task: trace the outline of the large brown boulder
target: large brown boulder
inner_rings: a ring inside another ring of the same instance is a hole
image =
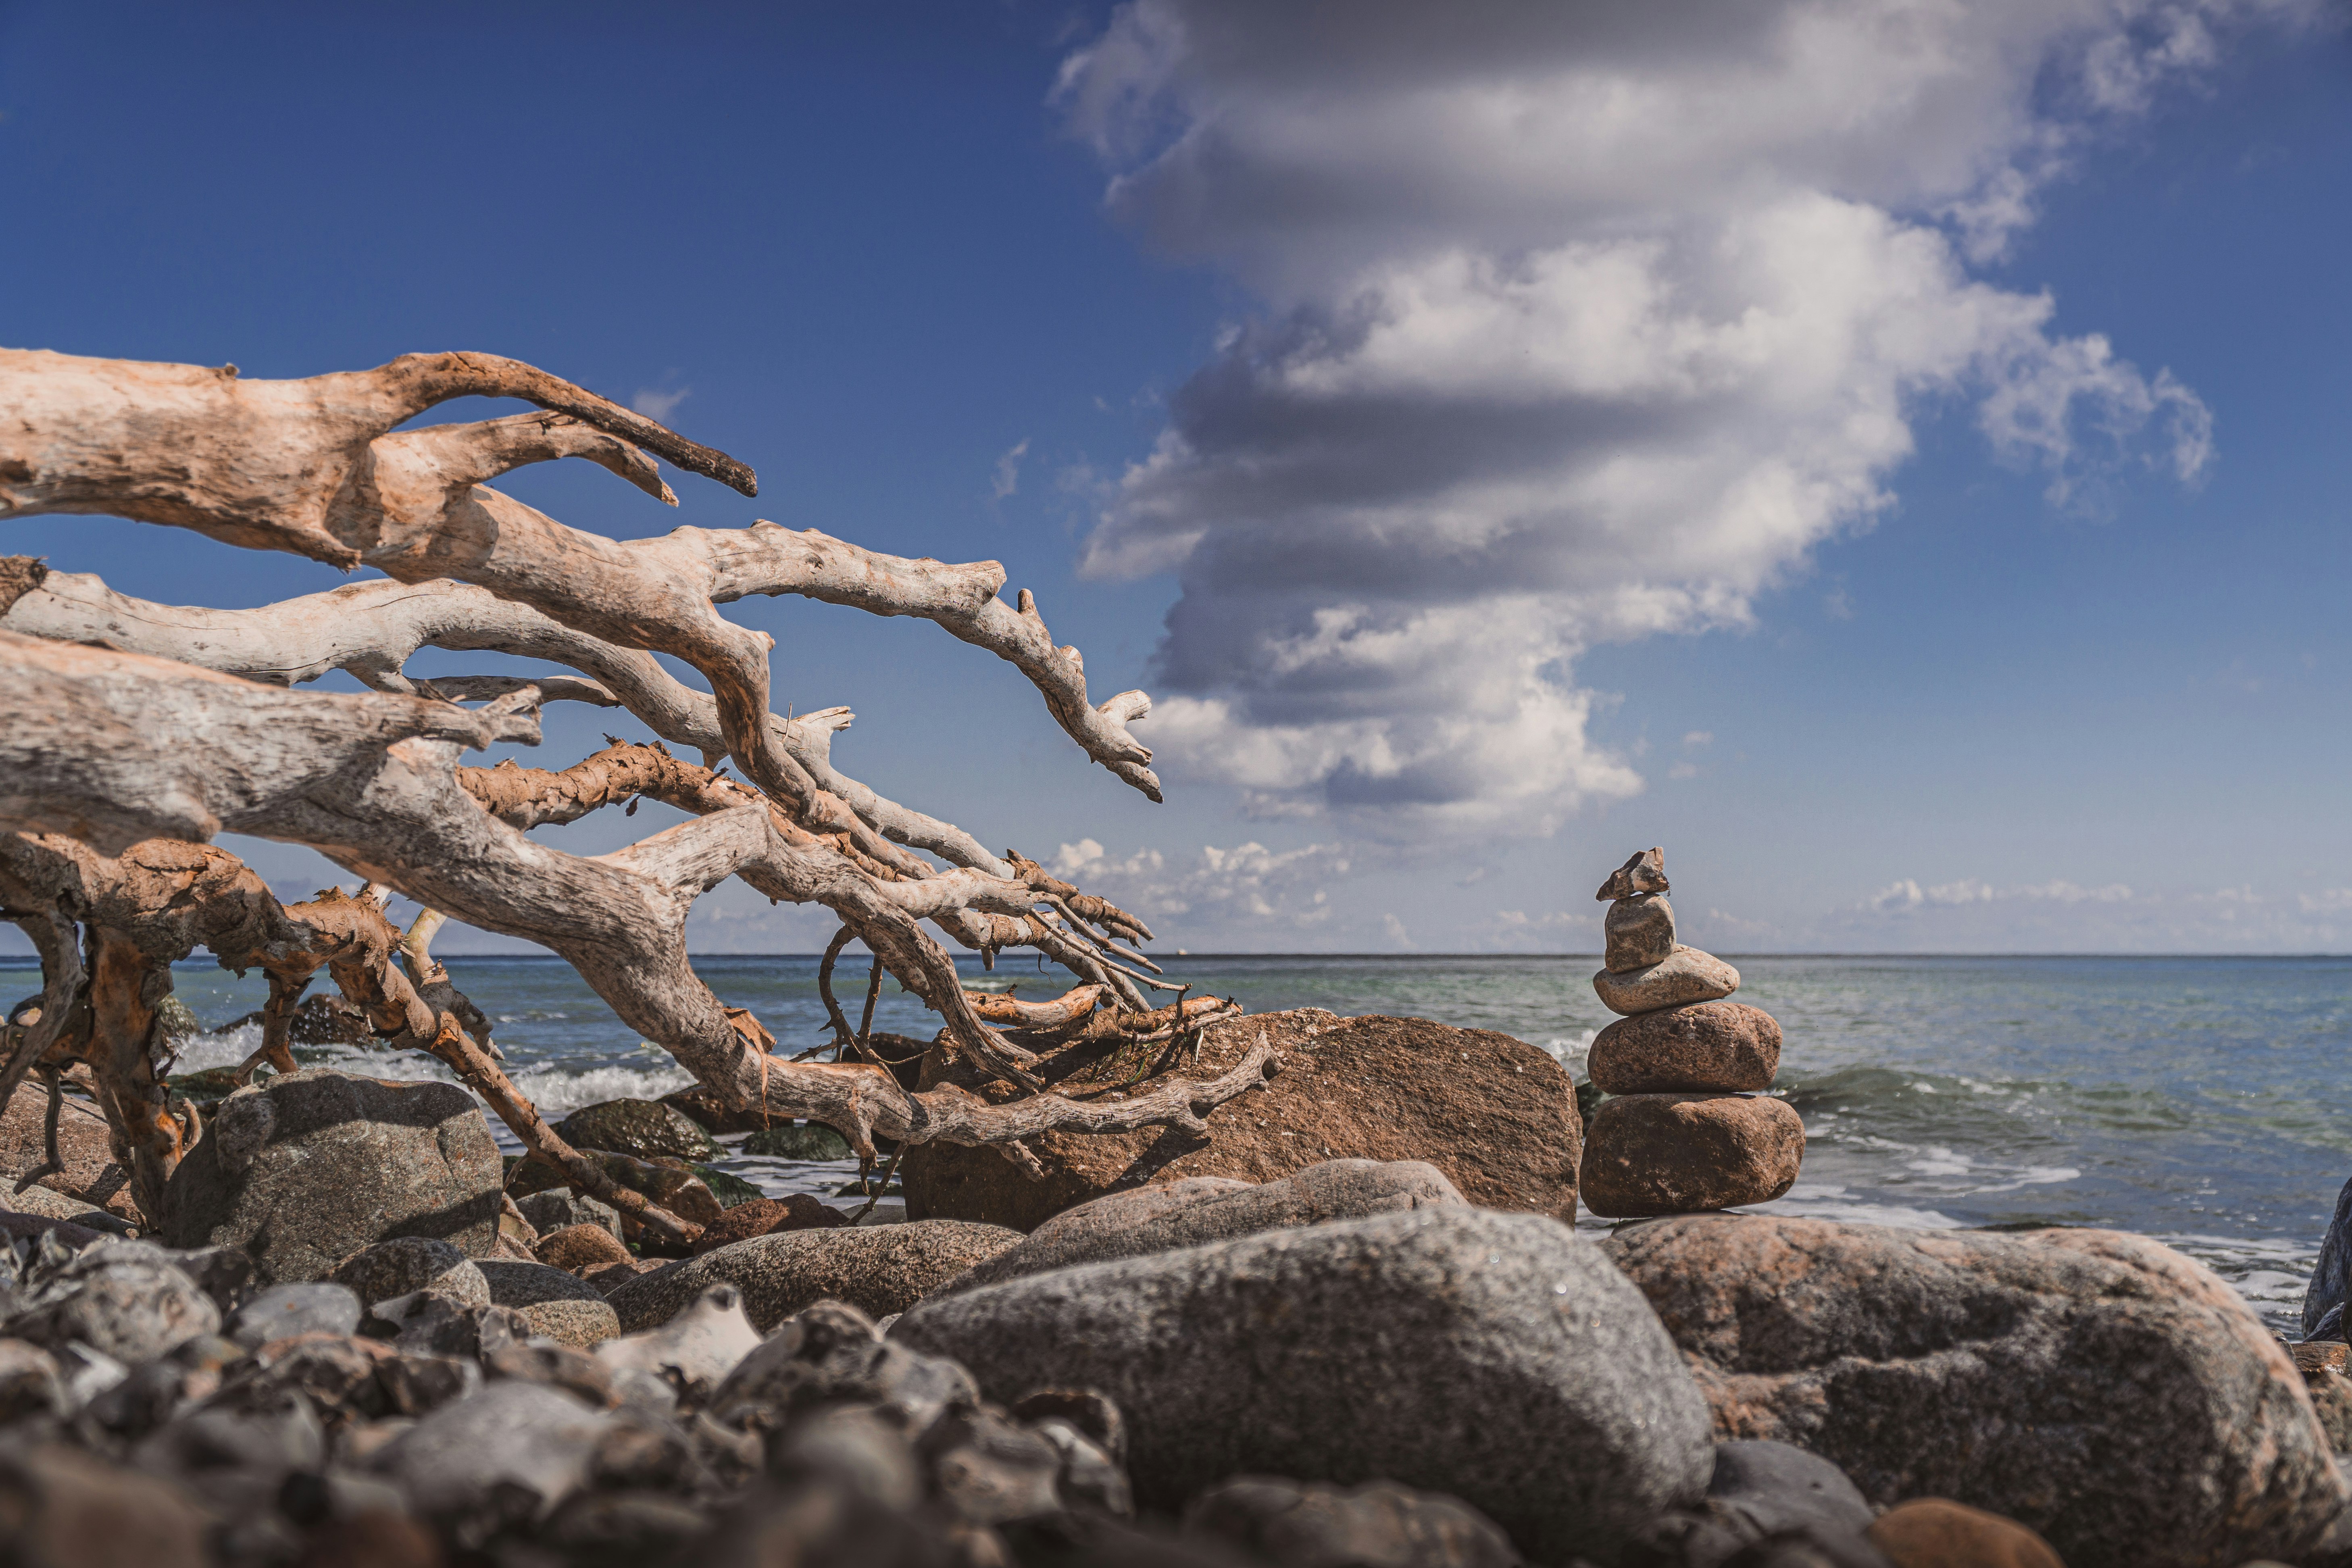
[[[131,1199],[129,1171],[114,1162],[110,1135],[102,1116],[89,1100],[69,1094],[63,1100],[58,1127],[58,1146],[64,1171],[41,1177],[37,1184],[136,1224],[146,1224]],[[47,1089],[39,1081],[28,1078],[16,1091],[0,1115],[0,1173],[11,1190],[21,1175],[40,1166],[45,1161],[44,1121],[47,1100]]]
[[[2143,1237],[2084,1228],[2012,1234],[1906,1230],[1765,1215],[1689,1215],[1622,1227],[1601,1244],[1648,1300],[1684,1354],[1712,1409],[1717,1437],[1780,1439],[1836,1463],[1874,1504],[1936,1496],[2002,1514],[2041,1532],[2073,1568],[2221,1568],[2260,1557],[2298,1561],[2346,1505],[2347,1494],[2294,1362],[2242,1300],[2205,1268]]]
[[[1242,1016],[1207,1030],[1197,1057],[1183,1056],[1173,1044],[1144,1047],[1070,1047],[1044,1054],[1036,1068],[1055,1091],[1086,1100],[1150,1090],[1160,1075],[1207,1079],[1235,1065],[1264,1033],[1282,1063],[1276,1078],[1208,1114],[1211,1136],[1203,1142],[1177,1129],[1155,1127],[1122,1134],[1045,1133],[1026,1140],[1046,1172],[1035,1181],[992,1150],[929,1142],[908,1149],[902,1172],[909,1218],[967,1218],[1030,1231],[1055,1214],[1108,1193],[1192,1176],[1221,1176],[1264,1184],[1330,1159],[1428,1162],[1476,1206],[1541,1213],[1573,1224],[1582,1138],[1571,1079],[1554,1058],[1535,1046],[1493,1031],[1457,1028],[1423,1019],[1372,1016],[1346,1018],[1319,1008]],[[942,1044],[924,1059],[923,1087],[951,1081],[995,1101],[1011,1098],[1007,1087],[987,1079]]]

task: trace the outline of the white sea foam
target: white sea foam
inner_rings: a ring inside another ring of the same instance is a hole
[[[603,1066],[582,1071],[550,1068],[527,1071],[512,1079],[518,1088],[548,1119],[554,1120],[585,1106],[616,1099],[655,1100],[692,1084],[692,1076],[677,1067],[641,1068],[619,1066]]]
[[[1553,1056],[1575,1077],[1584,1076],[1589,1051],[1598,1031],[1587,1028],[1573,1036],[1550,1037],[1541,1042],[1541,1047]]]
[[[1966,1223],[1934,1210],[1854,1199],[1843,1185],[1800,1181],[1783,1198],[1749,1207],[1749,1212],[1914,1229],[1961,1229]]]

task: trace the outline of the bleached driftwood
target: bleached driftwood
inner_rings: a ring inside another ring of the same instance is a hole
[[[584,456],[674,505],[646,451],[753,492],[749,469],[541,371],[484,355],[411,356],[375,370],[289,382],[245,382],[224,371],[0,351],[0,516],[100,511],[196,530],[229,542],[382,568],[394,584],[362,584],[256,613],[185,610],[131,599],[89,578],[0,560],[0,681],[20,700],[0,723],[0,826],[83,839],[101,857],[158,837],[195,842],[229,829],[312,846],[376,886],[562,954],[620,1015],[731,1103],[831,1122],[868,1152],[873,1135],[1005,1146],[1035,1131],[1184,1126],[1263,1079],[1264,1045],[1227,1075],[1108,1104],[1036,1094],[1024,1047],[990,1026],[983,1007],[1019,1027],[1155,1037],[1233,1011],[1211,997],[1147,1010],[1143,924],[1014,855],[994,857],[952,826],[884,799],[832,769],[828,746],[845,710],[781,721],[769,709],[768,638],[729,625],[715,606],[751,594],[790,594],[934,623],[1020,667],[1086,753],[1157,800],[1149,752],[1126,731],[1150,701],[1134,691],[1090,706],[1077,650],[1055,647],[1027,593],[1005,606],[1000,566],[908,560],[765,523],[623,543],[569,529],[481,482],[525,462]],[[730,875],[779,900],[824,904],[943,1020],[955,1047],[1032,1095],[996,1106],[948,1087],[914,1096],[868,1064],[784,1062],[755,1018],[719,1003],[687,963],[683,926],[694,898]],[[277,911],[311,935],[278,963],[290,975],[324,963],[383,1030],[439,1050],[497,1105],[503,1079],[465,1025],[471,1011],[415,941],[402,981],[379,903],[367,897]],[[620,747],[563,771],[457,768],[463,749],[536,738],[542,684],[499,675],[418,683],[401,666],[425,644],[552,658],[583,673],[544,682],[558,697],[625,706],[667,738],[736,763],[747,784],[649,747]],[[1076,970],[1091,1000],[1034,1009],[968,994],[923,920],[984,951],[1025,942]],[[520,828],[650,794],[697,818],[605,857],[570,857],[528,839]],[[522,396],[549,412],[404,432],[392,428],[435,402],[467,394]],[[364,695],[299,695],[283,688],[341,668],[377,689]],[[707,695],[669,679],[648,650],[676,655],[711,682]],[[131,938],[87,915],[96,945]],[[110,1033],[139,1037],[134,1008]]]

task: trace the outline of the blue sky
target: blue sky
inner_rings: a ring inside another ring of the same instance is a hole
[[[1889,0],[1565,11],[1148,2],[1137,6],[677,7],[335,8],[0,5],[0,168],[15,222],[0,267],[0,342],[300,375],[443,347],[509,353],[650,409],[760,469],[757,502],[687,477],[674,514],[583,464],[517,473],[505,487],[572,524],[625,537],[769,518],[908,554],[1002,559],[1104,694],[1145,685],[1169,803],[1154,807],[1079,758],[1012,669],[929,628],[789,600],[730,608],[775,637],[778,701],[858,710],[835,760],[885,792],[1072,871],[1192,950],[1592,949],[1591,886],[1632,848],[1665,844],[1687,939],[1728,950],[2352,951],[2346,515],[2352,510],[2352,51],[2338,12],[2284,0],[2109,0],[1916,11]],[[243,606],[333,586],[331,569],[106,519],[32,519],[0,542],[153,599]],[[732,889],[707,899],[695,937],[708,950],[808,949],[826,924]],[[558,708],[532,763],[562,765],[625,722]],[[306,850],[239,845],[291,894],[335,875]],[[645,813],[552,836],[592,852],[648,829]]]

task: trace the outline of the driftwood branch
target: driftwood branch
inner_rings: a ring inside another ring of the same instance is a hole
[[[1001,566],[900,558],[770,523],[622,542],[570,529],[487,485],[523,463],[582,457],[674,503],[648,452],[751,491],[749,469],[581,389],[512,361],[467,354],[412,356],[370,371],[283,382],[243,382],[235,372],[0,351],[0,516],[105,511],[390,576],[254,613],[160,607],[22,560],[0,562],[0,680],[17,702],[0,727],[0,826],[83,839],[101,858],[161,837],[194,845],[232,829],[310,846],[368,881],[371,893],[269,915],[310,933],[269,967],[279,1012],[322,963],[387,1033],[440,1052],[496,1104],[503,1098],[488,1037],[413,932],[402,973],[377,894],[394,889],[482,928],[540,942],[569,960],[618,1014],[731,1102],[833,1122],[866,1151],[873,1134],[1003,1145],[1051,1127],[1186,1126],[1257,1079],[1255,1068],[1106,1108],[1037,1094],[1026,1048],[994,1027],[919,921],[933,921],[984,955],[1020,942],[1055,957],[1087,983],[1044,1017],[1013,1008],[1013,1033],[1176,1030],[1231,1009],[1211,998],[1148,1009],[1140,921],[834,771],[829,748],[846,710],[781,721],[770,710],[769,639],[726,622],[717,606],[751,595],[794,595],[884,615],[920,617],[1017,666],[1085,753],[1157,800],[1150,752],[1128,732],[1150,704],[1139,691],[1090,703],[1078,651],[1055,646],[1030,594],[1004,604]],[[943,1021],[948,1040],[1033,1096],[997,1107],[946,1089],[912,1097],[870,1065],[782,1062],[755,1018],[719,1003],[687,963],[683,926],[694,900],[729,876],[782,900],[823,904]],[[463,749],[537,738],[536,705],[550,696],[625,706],[667,738],[737,765],[742,784],[653,748],[617,747],[562,773],[457,767]],[[526,838],[525,828],[650,795],[695,819],[604,857],[570,857]],[[548,658],[581,673],[540,682],[492,675],[420,683],[403,672],[407,656],[426,644]],[[522,396],[544,411],[483,422],[396,429],[424,407],[462,395]],[[299,696],[285,687],[344,668],[375,689],[361,696]],[[685,661],[711,689],[694,692],[661,670],[656,651]],[[135,1033],[139,1010],[129,1003],[109,1030]],[[139,995],[127,957],[118,992]]]

